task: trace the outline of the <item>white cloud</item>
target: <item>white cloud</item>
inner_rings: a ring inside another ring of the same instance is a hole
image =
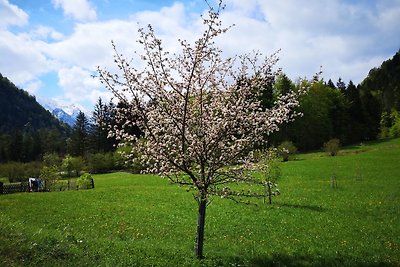
[[[86,21],[95,20],[97,16],[96,10],[90,2],[86,0],[52,0],[52,2],[55,8],[62,8],[65,16],[68,16],[79,21]]]
[[[400,0],[358,1],[334,0],[330,1],[310,0],[306,1],[294,0],[279,1],[269,0],[227,0],[227,9],[223,11],[221,18],[224,26],[237,25],[218,38],[217,43],[227,57],[257,50],[270,55],[281,48],[279,67],[293,79],[306,76],[311,77],[322,64],[325,79],[342,77],[346,81],[351,79],[356,83],[361,82],[371,68],[380,65],[382,61],[392,56],[400,47],[400,29],[398,19],[400,15]],[[183,3],[177,2],[168,7],[163,7],[156,11],[145,11],[132,13],[128,20],[117,19],[104,21],[94,21],[97,15],[94,7],[89,1],[52,0],[54,6],[63,9],[65,15],[79,21],[70,35],[64,35],[49,25],[37,26],[24,33],[14,33],[6,30],[9,25],[20,26],[27,25],[29,15],[6,0],[0,0],[0,22],[0,71],[14,82],[27,85],[32,92],[40,93],[41,83],[37,82],[40,76],[51,71],[57,71],[59,76],[59,86],[64,94],[61,98],[69,101],[94,104],[99,96],[107,99],[110,95],[98,82],[90,77],[97,65],[114,71],[116,67],[113,61],[113,53],[110,41],[114,40],[120,53],[129,58],[134,58],[132,63],[136,66],[143,64],[134,56],[134,51],[140,51],[141,47],[136,43],[138,24],[143,27],[152,24],[158,37],[162,38],[165,50],[172,52],[179,52],[178,38],[185,39],[192,43],[201,35],[203,29],[200,17],[190,9],[191,3]]]
[[[28,94],[34,95],[43,85],[42,81],[38,79],[34,79],[22,85],[22,88],[27,91],[30,93]]]
[[[30,35],[32,39],[45,39],[60,40],[64,38],[64,35],[61,33],[50,27],[40,25],[31,32]]]
[[[29,18],[28,14],[21,9],[16,6],[17,5],[10,4],[8,0],[0,0],[0,28],[5,28],[12,25],[15,26],[23,26],[27,24]]]
[[[59,42],[49,44],[46,50],[46,54],[50,57],[58,60],[69,66],[76,65],[91,70],[96,70],[97,66],[104,66],[113,62],[111,40],[115,41],[120,52],[124,53],[132,54],[138,47],[136,43],[137,35],[137,24],[130,21],[112,20],[104,22],[94,22],[76,25],[73,33]]]
[[[399,47],[400,41],[400,30],[398,20],[400,13],[400,1],[343,1],[337,0],[327,1],[311,0],[307,1],[289,0],[284,1],[262,0],[253,0],[244,7],[242,0],[228,0],[228,8],[224,15],[226,20],[237,25],[228,35],[233,42],[234,51],[244,51],[248,48],[257,49],[271,53],[281,48],[281,61],[278,63],[292,79],[305,76],[309,77],[319,70],[319,66],[323,66],[323,77],[335,79],[341,77],[346,81],[351,79],[357,83],[361,81],[372,67],[379,66],[379,59],[386,59],[394,54]],[[364,66],[363,72],[360,67]]]
[[[33,40],[29,34],[14,34],[8,31],[0,30],[0,71],[18,85],[26,83],[32,80],[37,79],[40,75],[52,70],[56,67],[54,62],[45,57],[42,52],[45,50],[46,45],[43,41],[37,40]]]
[[[65,98],[74,103],[88,101],[92,103],[95,103],[99,97],[107,101],[111,99],[111,94],[105,90],[99,81],[91,76],[93,73],[87,70],[81,68],[77,66],[74,66],[70,68],[64,68],[59,70],[58,75],[59,80],[58,85],[63,89]]]

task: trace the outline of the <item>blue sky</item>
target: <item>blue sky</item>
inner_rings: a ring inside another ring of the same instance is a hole
[[[158,35],[163,39],[166,49],[177,53],[177,39],[182,38],[193,42],[201,33],[200,14],[206,11],[207,6],[203,0],[184,0],[180,1],[164,0],[38,0],[31,1],[20,0],[0,0],[0,72],[20,87],[39,97],[51,99],[61,104],[75,104],[89,111],[99,97],[109,99],[112,95],[105,90],[97,80],[91,77],[98,65],[113,70],[112,51],[110,41],[114,40],[121,51],[128,56],[133,56],[134,51],[140,49],[136,43],[138,22],[142,27],[150,23],[155,27]],[[225,25],[237,25],[219,39],[218,44],[227,56],[258,50],[266,54],[271,54],[281,48],[280,59],[277,65],[293,80],[302,77],[310,77],[322,67],[324,79],[332,78],[335,82],[340,77],[347,83],[350,79],[357,83],[361,82],[371,68],[379,66],[383,61],[392,57],[400,48],[400,0],[325,0],[287,0],[283,1],[269,0],[225,0],[226,8],[221,17]]]

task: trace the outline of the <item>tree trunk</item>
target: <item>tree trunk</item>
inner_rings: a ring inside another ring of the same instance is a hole
[[[197,234],[195,249],[196,256],[199,260],[203,258],[203,253],[204,235],[204,231],[205,221],[206,211],[207,201],[205,197],[204,198],[202,197],[199,203],[198,215]]]
[[[268,190],[269,196],[268,194],[269,198],[269,204],[272,204],[272,186],[271,182],[268,182]]]

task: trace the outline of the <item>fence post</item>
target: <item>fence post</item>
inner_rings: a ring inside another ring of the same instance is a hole
[[[92,177],[91,181],[92,189],[94,189],[94,179]]]
[[[3,194],[3,182],[0,182],[0,194]]]

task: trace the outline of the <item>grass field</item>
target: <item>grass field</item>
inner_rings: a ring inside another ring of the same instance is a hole
[[[197,215],[197,205],[190,193],[155,176],[136,175],[117,173],[94,176],[96,188],[92,190],[43,193],[24,193],[0,196],[0,266],[256,266],[400,266],[400,139],[343,149],[338,157],[329,157],[322,153],[312,153],[299,155],[296,160],[281,164],[283,176],[279,182],[279,188],[282,194],[273,200],[273,205],[246,205],[216,198],[207,209],[205,244],[205,260],[199,261],[193,257]],[[330,180],[334,174],[338,188],[331,188]]]

